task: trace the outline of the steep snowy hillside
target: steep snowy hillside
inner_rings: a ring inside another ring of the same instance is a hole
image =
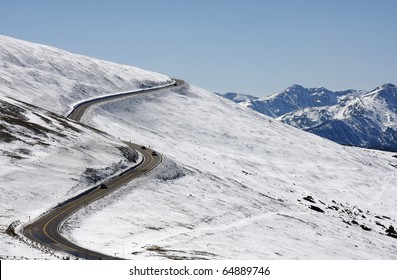
[[[110,136],[150,146],[165,155],[165,161],[155,170],[76,213],[62,227],[63,234],[84,246],[112,255],[128,258],[215,259],[290,258],[309,259],[397,259],[396,233],[392,230],[397,227],[396,185],[397,179],[395,154],[340,146],[330,141],[307,133],[237,105],[199,88],[188,86],[127,98],[90,109],[82,120],[86,124],[109,133],[104,134],[37,107],[41,106],[64,115],[77,100],[138,87],[168,83],[169,77],[139,70],[132,68],[70,54],[56,49],[1,37],[0,98],[1,103],[0,148],[1,227],[3,233],[9,223],[18,219],[25,222],[70,197],[93,186],[95,182],[134,164],[136,154],[126,152],[121,142]],[[49,257],[0,233],[0,254],[33,257]]]
[[[82,121],[88,124],[113,133],[121,138],[149,145],[164,153],[166,160],[157,170],[113,195],[113,199],[99,201],[89,208],[101,210],[97,212],[80,211],[67,222],[68,228],[65,234],[84,246],[110,254],[130,258],[213,259],[258,259],[263,258],[302,259],[397,259],[397,239],[387,236],[389,226],[396,227],[397,209],[395,198],[397,194],[397,159],[390,153],[341,146],[322,138],[301,131],[220,98],[196,87],[187,86],[182,89],[130,98],[91,109]],[[106,227],[101,226],[111,219],[113,223]]]
[[[74,54],[55,48],[23,41],[0,35],[0,96],[7,96],[65,115],[75,103],[82,100],[123,91],[127,91],[170,83],[171,79],[167,76],[129,66],[122,65]]]
[[[386,84],[366,94],[359,95],[355,96],[346,102],[340,102],[334,106],[328,106],[309,108],[295,111],[280,117],[279,119],[286,123],[342,144],[357,146],[362,147],[397,151],[397,86],[390,84]]]
[[[114,137],[67,120],[63,117],[75,103],[92,97],[166,84],[170,82],[170,77],[132,67],[99,60],[79,55],[75,55],[58,49],[6,37],[0,35],[0,188],[1,192],[0,223],[0,259],[12,256],[35,258],[51,258],[51,256],[4,234],[10,224],[18,220],[25,223],[43,213],[59,203],[88,189],[108,177],[135,165],[140,156]]]
[[[108,135],[67,120],[60,116],[53,113],[11,98],[3,97],[0,101],[0,218],[0,258],[4,256],[35,257],[47,258],[51,256],[42,254],[39,251],[19,243],[5,234],[7,227],[13,222],[19,220],[24,223],[38,216],[59,203],[82,192],[113,175],[135,165],[140,156],[121,142]]]

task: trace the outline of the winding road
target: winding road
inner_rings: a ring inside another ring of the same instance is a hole
[[[150,149],[140,145],[124,142],[128,145],[142,154],[142,161],[136,166],[131,168],[119,175],[106,180],[106,188],[101,188],[99,185],[70,200],[58,206],[31,223],[25,226],[22,231],[24,235],[33,241],[40,243],[52,249],[65,252],[75,257],[86,259],[121,259],[119,258],[107,255],[84,248],[68,240],[59,233],[61,227],[63,222],[74,213],[88,204],[101,198],[124,185],[128,182],[147,173],[161,163],[162,159],[161,155]],[[183,85],[185,81],[174,79],[173,83],[165,86],[125,93],[102,97],[82,102],[74,107],[68,118],[79,122],[87,109],[93,105],[135,95],[158,91],[171,87],[178,87]]]

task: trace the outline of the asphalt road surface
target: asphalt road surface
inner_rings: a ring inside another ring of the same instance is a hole
[[[24,227],[23,234],[31,240],[42,244],[52,249],[62,251],[70,254],[75,257],[86,259],[120,259],[119,257],[107,255],[84,248],[68,240],[58,232],[63,222],[74,213],[88,204],[101,198],[132,180],[145,174],[160,164],[162,160],[162,156],[153,150],[143,146],[126,142],[130,147],[138,151],[142,154],[143,158],[142,162],[137,166],[128,170],[120,175],[106,180],[106,187],[104,188],[99,185],[69,201],[64,203],[45,214],[30,224]],[[160,88],[150,89],[98,98],[83,102],[77,105],[69,115],[68,118],[79,121],[88,107],[99,103],[135,95],[139,94],[143,94],[160,90],[170,87],[181,86],[184,82],[176,79],[174,84]],[[112,226],[110,222],[108,226]]]
[[[82,102],[77,105],[73,108],[73,110],[67,117],[76,121],[79,122],[87,109],[91,106],[95,104],[101,103],[107,101],[118,99],[128,96],[138,95],[145,94],[167,88],[184,85],[184,81],[176,79],[174,79],[174,83],[171,84],[160,88],[155,88],[151,89],[151,88],[141,90],[132,92],[123,93],[107,96],[96,98]]]

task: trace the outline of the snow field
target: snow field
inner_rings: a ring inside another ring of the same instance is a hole
[[[387,259],[396,257],[394,239],[384,235],[384,229],[375,225],[377,214],[393,218],[381,222],[388,226],[395,223],[396,207],[394,202],[396,177],[395,168],[389,165],[397,160],[389,153],[345,147],[285,125],[220,98],[204,90],[191,86],[187,86],[183,89],[129,98],[90,109],[82,120],[87,124],[112,133],[123,139],[152,146],[173,162],[171,170],[182,170],[183,176],[176,176],[169,180],[161,177],[167,166],[158,169],[145,178],[130,183],[127,192],[114,201],[102,202],[109,205],[95,214],[73,217],[78,227],[67,234],[85,247],[119,255],[123,246],[126,258],[219,258],[246,259],[271,258],[294,259]],[[360,225],[368,225],[372,230],[367,232],[358,225],[344,223],[357,220]],[[308,208],[316,205],[326,212],[320,213]],[[315,204],[303,200],[308,194],[314,198]],[[360,217],[358,209],[365,212],[366,218]],[[331,206],[338,206],[339,210],[326,209]],[[104,231],[102,225],[111,220]]]

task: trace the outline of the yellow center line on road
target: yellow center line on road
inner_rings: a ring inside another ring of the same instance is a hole
[[[99,195],[95,190],[92,192],[81,198],[74,201],[67,205],[68,207],[64,209],[59,213],[53,217],[44,225],[43,230],[46,236],[56,242],[48,233],[46,229],[47,229],[48,225],[52,222],[58,217],[75,207],[78,206],[73,212],[69,215],[64,218],[66,218],[82,208],[84,204],[79,207],[79,204],[84,202],[89,203],[100,198],[100,197],[108,194],[112,192],[122,185],[124,183],[121,183],[121,185],[115,188],[110,189],[105,192],[105,194],[103,194],[103,193]],[[144,162],[145,166],[141,165],[141,167],[146,167],[146,166],[151,164],[153,160],[151,156],[149,164],[145,164],[146,158],[145,156],[144,158]],[[120,178],[115,178],[116,182],[115,182],[110,185],[114,185],[120,182],[116,181],[120,179]],[[121,178],[124,182],[127,182],[134,178],[124,180]],[[92,201],[91,200],[90,202],[91,198],[95,198]],[[139,176],[141,175],[140,173]]]
[[[24,234],[32,240],[35,240],[54,249],[62,250],[69,253],[68,249],[81,255],[89,253],[90,258],[96,258],[117,259],[117,258],[83,248],[77,245],[60,235],[59,229],[65,220],[86,205],[105,196],[118,189],[126,183],[147,173],[155,168],[164,160],[160,154],[156,155],[154,150],[149,149],[147,150],[136,144],[128,143],[124,142],[131,148],[140,151],[143,157],[142,162],[135,167],[118,177],[114,176],[110,181],[108,186],[108,190],[102,190],[95,189],[88,193],[66,204],[61,206],[57,209],[54,209],[34,222],[24,228]],[[125,93],[117,94],[112,96],[102,97],[82,102],[74,107],[68,118],[79,123],[85,112],[91,105],[110,101],[140,94],[158,91],[175,86],[180,87],[186,83],[181,80],[174,79],[173,83],[165,86],[150,89],[146,89],[136,92]],[[40,235],[42,231],[50,240],[54,241],[55,245],[46,242],[46,241],[34,236],[35,233]],[[61,217],[62,215],[66,215],[52,229],[54,233],[49,232],[50,226],[56,219]],[[49,219],[42,228],[39,226]],[[65,240],[57,240],[55,238],[61,238]],[[158,157],[157,163],[154,157]]]
[[[98,194],[100,193],[94,191],[90,193],[86,197],[82,198],[84,200],[78,199],[70,203],[66,208],[62,210],[54,216],[44,225],[43,230],[44,234],[50,239],[56,243],[60,242],[53,238],[51,234],[48,233],[47,229],[50,224],[57,218],[75,208],[74,210],[63,218],[65,219],[82,208],[86,203],[91,203],[96,200],[104,196],[109,194],[122,186],[133,179],[141,176],[148,172],[144,172],[144,169],[151,165],[154,161],[154,157],[150,155],[151,154],[147,152],[143,152],[147,154],[144,157],[143,164],[139,166],[139,169],[134,171],[139,173],[128,175],[127,177],[116,178],[114,182],[109,185],[110,189],[105,193]],[[161,158],[158,163],[152,168],[154,168],[161,162]],[[76,249],[68,246],[67,247],[72,250]],[[115,186],[114,189],[110,187]],[[57,228],[58,231],[60,223]],[[81,246],[75,245],[79,248]],[[149,158],[149,161],[146,159]],[[142,173],[138,172],[141,171]]]

